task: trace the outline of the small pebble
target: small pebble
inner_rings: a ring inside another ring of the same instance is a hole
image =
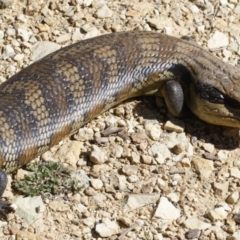
[[[191,230],[190,230],[187,232],[185,234],[186,239],[194,239],[199,237],[200,235],[200,231],[201,233],[200,229],[193,229]]]

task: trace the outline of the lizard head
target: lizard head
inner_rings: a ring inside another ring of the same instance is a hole
[[[201,119],[209,123],[223,126],[240,128],[240,98],[239,83],[234,87],[233,81],[231,81],[231,85],[225,83],[228,83],[227,79],[220,79],[217,85],[212,80],[207,83],[197,82],[191,85],[189,91],[189,100],[187,104],[191,111]]]

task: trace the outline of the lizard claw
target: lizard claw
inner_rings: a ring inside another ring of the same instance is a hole
[[[1,200],[0,201],[0,217],[4,218],[5,220],[7,219],[7,215],[10,213],[15,211],[15,210],[11,205],[11,204],[5,201]]]

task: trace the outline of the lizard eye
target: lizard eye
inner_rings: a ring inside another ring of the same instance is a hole
[[[224,95],[218,90],[208,85],[202,84],[197,86],[197,89],[200,96],[200,98],[207,100],[212,103],[214,103],[223,104],[225,101]]]
[[[212,103],[221,104],[227,104],[225,105],[231,108],[240,109],[240,102],[227,96],[226,96],[223,94],[218,90],[208,85],[204,84],[198,84],[197,87],[197,89],[201,99],[203,99],[207,100]]]

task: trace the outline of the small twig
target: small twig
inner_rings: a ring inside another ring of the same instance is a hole
[[[139,225],[136,223],[130,227],[123,232],[121,234],[117,239],[119,240],[123,239],[126,235],[136,227]]]

